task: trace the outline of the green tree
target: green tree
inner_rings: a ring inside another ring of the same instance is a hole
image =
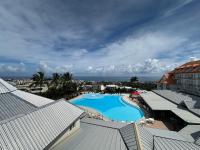
[[[52,78],[51,85],[55,87],[58,87],[60,83],[61,75],[57,73],[53,73],[52,76]]]
[[[132,78],[131,76],[130,82],[138,82],[138,77],[134,76]]]
[[[48,85],[48,83],[45,79],[45,76],[43,72],[37,72],[35,75],[34,73],[32,78],[33,82],[30,86],[30,87],[34,86],[35,87],[39,86],[40,88],[40,93],[42,89],[42,86],[46,85],[44,84]]]
[[[62,77],[62,83],[65,84],[68,82],[70,82],[72,80],[73,76],[71,73],[67,72],[63,74]]]

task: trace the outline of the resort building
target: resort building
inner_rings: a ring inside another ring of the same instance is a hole
[[[83,110],[71,104],[64,100],[53,101],[53,100],[34,95],[17,89],[0,78],[0,149],[7,150],[40,150],[44,149],[61,150],[140,150],[166,150],[177,149],[186,150],[190,149],[195,150],[200,150],[199,124],[197,125],[200,121],[191,114],[187,121],[195,123],[193,124],[189,124],[179,132],[155,129],[145,127],[139,123],[131,123],[131,124],[109,121],[98,120],[91,118],[87,118]],[[189,114],[184,111],[185,115]]]
[[[194,141],[199,142],[200,136],[200,97],[195,96],[169,90],[153,90],[153,91],[140,94],[141,96],[140,102],[142,103],[144,108],[150,113],[151,117],[152,117],[158,120],[161,120],[168,123],[172,126],[172,130],[177,131],[181,134],[189,139],[194,142]]]
[[[64,100],[55,101],[18,90],[14,87],[6,82],[0,78],[0,149],[6,150],[21,149],[31,150],[42,149],[48,149],[56,145],[59,141],[68,136],[77,130],[80,126],[80,117],[83,113],[83,111],[75,106],[72,105]]]
[[[166,89],[177,90],[192,94],[200,96],[200,60],[196,61],[192,61],[184,64],[176,68],[172,71],[164,75],[161,79],[157,84],[158,89]]]

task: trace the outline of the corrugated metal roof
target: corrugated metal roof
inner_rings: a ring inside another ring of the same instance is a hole
[[[138,144],[136,136],[134,126],[133,128],[134,124],[130,124],[128,125],[124,127],[123,127],[119,130],[123,139],[125,143],[128,148],[128,150],[139,150]]]
[[[151,128],[146,128],[146,130],[152,134],[152,135],[157,136],[168,138],[174,139],[178,140],[187,141],[184,137],[179,134],[178,133],[178,132],[166,130]]]
[[[174,148],[172,147],[167,147],[171,150],[177,149],[177,145],[181,143],[185,143],[187,144],[183,144],[183,148],[181,147],[178,148],[181,149],[187,149],[188,145],[192,144],[191,145],[193,146],[195,144],[191,142],[187,140],[187,139],[177,132],[173,131],[164,130],[151,128],[143,127],[140,125],[139,125],[137,126],[140,132],[139,133],[139,134],[142,144],[144,150],[152,150],[157,148],[157,149],[161,150],[165,150],[165,146],[162,146],[166,143],[164,142],[168,143],[168,139],[170,139],[171,143],[171,144],[176,143],[174,144]],[[155,144],[155,139],[157,138],[162,138],[162,140],[157,140]],[[193,147],[199,147],[197,145]]]
[[[200,146],[200,136],[199,134],[199,138],[195,140],[195,144],[196,144]]]
[[[152,110],[169,110],[171,111],[185,121],[189,123],[191,123],[200,124],[200,118],[186,109],[173,103],[162,97],[152,92],[149,92],[141,94],[141,96],[143,99],[148,105]]]
[[[139,125],[137,126],[139,130],[139,137],[141,141],[143,149],[146,150],[153,150],[153,136],[146,128]]]
[[[77,132],[70,138],[62,141],[60,144],[53,148],[55,150],[127,150],[127,149],[119,132],[118,129],[108,128],[110,127],[99,126],[94,124],[90,124],[91,121],[88,122],[90,123],[87,123],[81,122],[81,127],[79,131]]]
[[[157,150],[200,150],[200,147],[197,145],[193,143],[184,141],[171,139],[167,138],[159,137],[154,137],[154,149]]]
[[[39,149],[43,149],[48,145],[58,136],[75,120],[83,113],[83,111],[65,101],[62,100],[48,105],[37,110],[27,114],[20,117],[15,118],[11,120],[5,121],[0,123],[0,147],[3,149],[9,150],[14,149],[27,149],[32,150]]]
[[[159,95],[169,100],[174,103],[179,104],[185,100],[191,100],[193,99],[188,96],[188,95],[174,91],[168,90],[154,90],[152,91]]]
[[[170,109],[175,108],[178,106],[174,104],[158,95],[152,92],[146,92],[148,93],[144,93],[140,94],[143,99],[149,106],[152,110],[172,110]]]
[[[115,122],[111,121],[106,121],[95,119],[84,117],[86,118],[81,119],[81,122],[86,123],[92,124],[100,126],[108,127],[116,129],[119,129],[127,125],[126,123]]]
[[[17,96],[34,105],[38,107],[45,105],[49,103],[53,102],[55,101],[44,97],[43,97],[29,93],[19,90],[15,90],[17,91],[13,91],[12,93]]]
[[[179,133],[180,134],[190,141],[193,142],[198,139],[199,136],[200,138],[200,125],[187,125],[187,126],[180,130]]]
[[[190,123],[200,124],[200,117],[197,116],[185,109],[177,107],[176,109],[172,109],[171,111],[185,121],[185,122]]]
[[[16,90],[16,88],[11,85],[3,80],[3,79],[0,78],[0,94],[3,93],[11,92],[12,91]]]
[[[3,93],[5,94],[0,94],[0,121],[7,119],[8,119],[17,115],[26,113],[31,111],[36,110],[36,107],[28,103],[20,98],[16,96],[11,93]]]
[[[184,102],[186,106],[189,110],[195,114],[198,114],[196,115],[200,116],[200,98],[199,100],[185,101]]]
[[[179,92],[168,90],[153,90],[155,93],[159,95],[176,104],[180,104],[180,103],[184,102],[187,108],[192,112],[199,116],[200,116],[200,97],[198,96],[196,96],[192,95]]]

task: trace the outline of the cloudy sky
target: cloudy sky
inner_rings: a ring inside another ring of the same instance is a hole
[[[111,76],[148,75],[160,75],[165,72],[172,69],[176,66],[188,61],[200,58],[200,0],[102,0],[27,0],[6,0],[0,2],[0,76],[29,75],[37,71],[43,71],[49,74],[53,72],[64,72],[69,71],[76,75],[107,75]]]

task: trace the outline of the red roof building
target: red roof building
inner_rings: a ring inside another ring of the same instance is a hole
[[[157,82],[158,89],[175,89],[193,94],[200,95],[200,60],[196,61],[192,61],[184,64],[176,68],[172,71],[162,76],[162,78]]]

